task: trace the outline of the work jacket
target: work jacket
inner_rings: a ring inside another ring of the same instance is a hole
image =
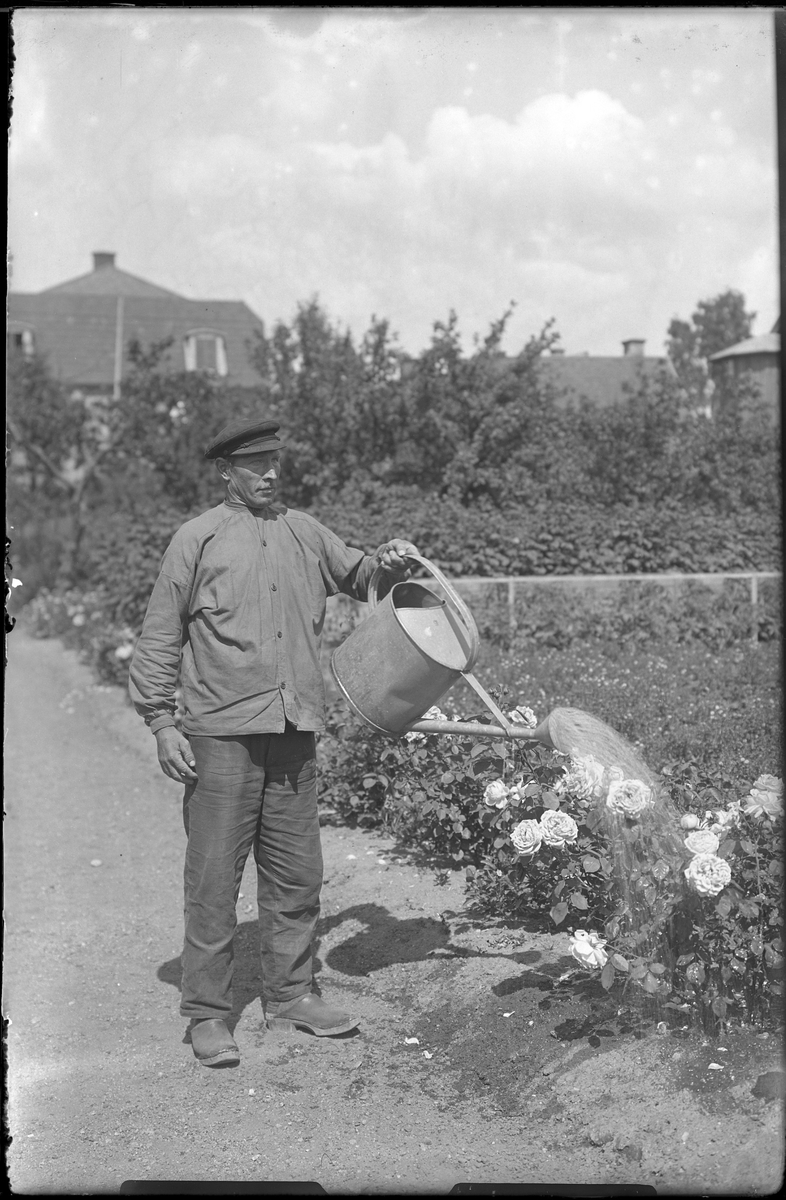
[[[232,736],[283,732],[287,721],[301,730],[318,731],[325,727],[325,697],[320,652],[327,597],[340,592],[363,601],[381,551],[372,556],[350,547],[308,514],[274,505],[257,511],[225,502],[182,525],[165,553],[130,667],[129,687],[132,701],[153,732],[175,724],[176,688],[180,677],[184,713],[183,730],[187,735]]]

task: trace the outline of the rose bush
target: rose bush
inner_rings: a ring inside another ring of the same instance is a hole
[[[761,1019],[778,1001],[782,965],[779,821],[746,815],[730,780],[721,772],[704,777],[693,764],[667,764],[657,797],[639,781],[628,781],[592,762],[571,760],[532,742],[429,736],[415,743],[378,737],[349,718],[341,706],[341,726],[320,741],[325,796],[353,821],[380,820],[400,837],[465,870],[472,904],[497,918],[539,914],[554,927],[573,929],[594,937],[603,954],[583,952],[582,966],[599,972],[603,987],[632,988],[683,1014],[692,1009],[710,1030],[733,1014]],[[607,807],[605,789],[622,798],[621,809]],[[505,694],[497,692],[494,698],[504,707]],[[778,794],[772,779],[767,791]]]

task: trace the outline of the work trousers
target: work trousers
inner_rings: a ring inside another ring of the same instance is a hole
[[[185,940],[182,961],[181,1015],[191,1019],[225,1018],[232,1012],[233,940],[237,924],[236,905],[245,864],[252,847],[257,867],[260,947],[263,1001],[287,1002],[312,991],[312,942],[318,918],[323,869],[317,804],[315,736],[288,725],[285,733],[231,737],[190,736],[198,781],[185,789],[184,822],[188,839],[185,866]]]

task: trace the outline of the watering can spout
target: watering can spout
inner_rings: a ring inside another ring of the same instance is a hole
[[[550,737],[547,718],[534,729],[522,724],[510,724],[506,722],[505,728],[498,724],[475,721],[453,721],[445,719],[421,719],[411,724],[406,731],[427,734],[450,734],[462,736],[506,738],[539,743],[551,749],[556,749]]]

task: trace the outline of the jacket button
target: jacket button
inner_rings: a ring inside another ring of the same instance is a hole
[[[282,631],[278,631],[277,636],[279,639],[283,637],[283,635]]]
[[[286,683],[284,682],[283,681],[280,685],[281,690],[285,690],[286,688]]]
[[[276,590],[277,592],[277,588],[275,584],[271,584],[271,590],[275,592]]]
[[[262,542],[262,546],[266,548],[267,544],[266,540],[263,539]]]

